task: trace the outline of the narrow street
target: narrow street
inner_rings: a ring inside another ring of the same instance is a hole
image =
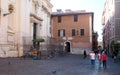
[[[1,58],[0,61],[0,75],[120,75],[120,61],[116,63],[113,63],[112,59],[110,58],[108,58],[107,65],[107,69],[103,69],[103,66],[99,67],[98,61],[96,59],[96,63],[95,67],[91,66],[90,64],[90,60],[89,58],[83,59],[84,58],[80,55],[75,55],[67,54],[69,55],[61,56],[56,56],[55,58],[49,59],[34,60],[30,58],[25,59],[21,58]]]

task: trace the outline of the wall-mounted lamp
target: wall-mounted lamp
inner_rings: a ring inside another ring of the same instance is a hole
[[[4,15],[2,16],[6,16],[10,14],[14,11],[14,6],[11,4],[9,4],[8,9],[9,13],[2,14]]]

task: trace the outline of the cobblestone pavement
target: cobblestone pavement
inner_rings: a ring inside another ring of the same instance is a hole
[[[84,58],[80,55],[76,55],[68,54],[69,55],[62,56],[58,56],[54,58],[50,59],[32,60],[34,59],[29,58],[25,59],[21,58],[1,58],[0,61],[0,75],[120,75],[120,63],[113,63],[111,59],[108,59],[107,64],[107,69],[103,69],[102,65],[101,67],[100,67],[97,60],[96,61],[96,65],[94,67],[90,65],[90,60],[89,58],[83,59]]]

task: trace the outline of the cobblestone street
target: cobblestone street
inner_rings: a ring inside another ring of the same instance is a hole
[[[120,75],[120,63],[113,63],[112,59],[109,58],[107,62],[107,69],[103,69],[102,66],[100,68],[98,62],[96,59],[96,63],[95,67],[91,66],[90,64],[90,60],[89,58],[83,59],[84,58],[80,55],[75,55],[67,54],[69,55],[61,56],[56,56],[55,58],[49,59],[34,60],[30,58],[25,59],[21,58],[1,58],[0,61],[0,75]]]

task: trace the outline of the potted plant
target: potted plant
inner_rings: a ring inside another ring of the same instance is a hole
[[[41,56],[41,52],[39,52],[40,44],[41,43],[46,41],[42,38],[37,38],[39,39],[33,39],[34,44],[35,42],[36,53],[37,51],[36,55],[38,58],[39,60]]]
[[[35,42],[35,44],[38,50],[39,50],[40,43],[46,41],[42,38],[37,38],[39,39],[33,39],[33,42]]]

